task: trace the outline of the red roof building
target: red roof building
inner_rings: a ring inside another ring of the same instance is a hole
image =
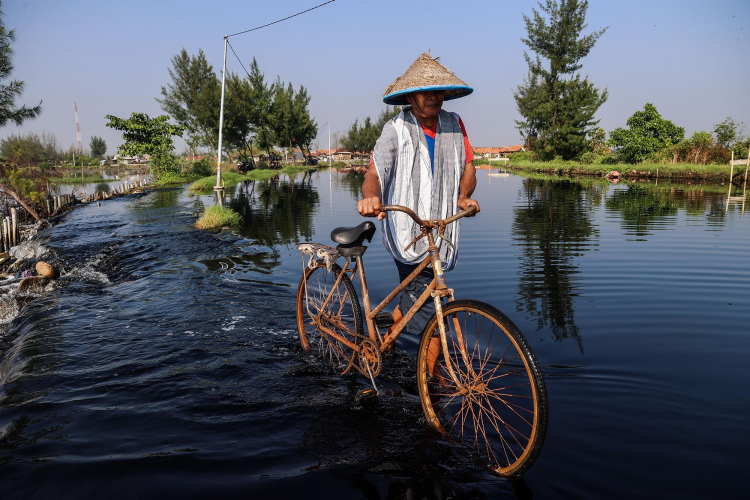
[[[475,156],[480,157],[488,158],[492,157],[494,158],[505,157],[510,154],[525,151],[525,148],[521,145],[514,145],[506,147],[472,147]]]

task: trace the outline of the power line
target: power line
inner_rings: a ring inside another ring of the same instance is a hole
[[[323,6],[331,3],[336,0],[330,0],[321,4],[306,10],[299,12],[295,14],[261,26],[243,31],[226,36],[231,37],[264,28],[273,25],[300,15],[308,12]]]
[[[233,53],[242,67],[245,71],[248,76],[249,78],[250,76],[250,74],[245,67],[243,63],[238,56],[235,51],[231,44],[227,39],[227,43],[231,49]]]

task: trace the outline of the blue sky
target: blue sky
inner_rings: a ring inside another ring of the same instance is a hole
[[[380,99],[385,88],[427,49],[475,90],[471,96],[446,103],[445,108],[460,113],[474,146],[518,145],[520,139],[513,120],[519,118],[512,95],[527,73],[522,38],[525,34],[522,14],[530,15],[537,2],[521,0],[430,0],[340,0],[277,25],[229,39],[246,67],[255,56],[266,77],[305,86],[312,97],[310,109],[321,130],[319,146],[327,147],[326,123],[330,115],[332,131],[344,132],[357,117],[376,116],[385,106]],[[14,77],[27,82],[21,103],[33,105],[43,100],[43,115],[19,128],[11,124],[0,129],[0,139],[17,132],[52,132],[65,149],[76,141],[73,103],[77,101],[84,146],[93,134],[105,137],[110,155],[122,141],[119,133],[105,127],[107,113],[125,117],[134,111],[163,114],[156,100],[162,87],[170,82],[167,70],[172,57],[184,47],[191,55],[202,49],[218,73],[222,68],[223,36],[262,25],[315,6],[324,0],[231,1],[163,0],[7,0],[2,2],[5,26],[16,29]],[[745,123],[750,134],[750,2],[746,0],[642,0],[618,1],[590,0],[587,32],[610,27],[583,62],[583,72],[598,86],[609,90],[609,98],[596,115],[607,132],[625,124],[626,119],[650,101],[665,118],[685,128],[688,135],[699,130],[708,130],[728,116]],[[245,72],[230,51],[227,60],[228,72]]]

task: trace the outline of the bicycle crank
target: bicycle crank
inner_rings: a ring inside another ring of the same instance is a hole
[[[359,354],[358,358],[360,370],[365,376],[368,376],[373,379],[378,376],[381,370],[382,362],[381,353],[376,344],[371,339],[363,339],[359,346]]]

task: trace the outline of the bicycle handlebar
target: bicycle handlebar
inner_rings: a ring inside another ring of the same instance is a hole
[[[381,207],[381,212],[393,211],[397,211],[405,213],[411,217],[416,223],[423,227],[435,227],[444,226],[457,220],[473,213],[477,210],[477,206],[471,206],[467,209],[441,221],[440,219],[424,221],[412,210],[407,207],[398,205],[389,205]]]

